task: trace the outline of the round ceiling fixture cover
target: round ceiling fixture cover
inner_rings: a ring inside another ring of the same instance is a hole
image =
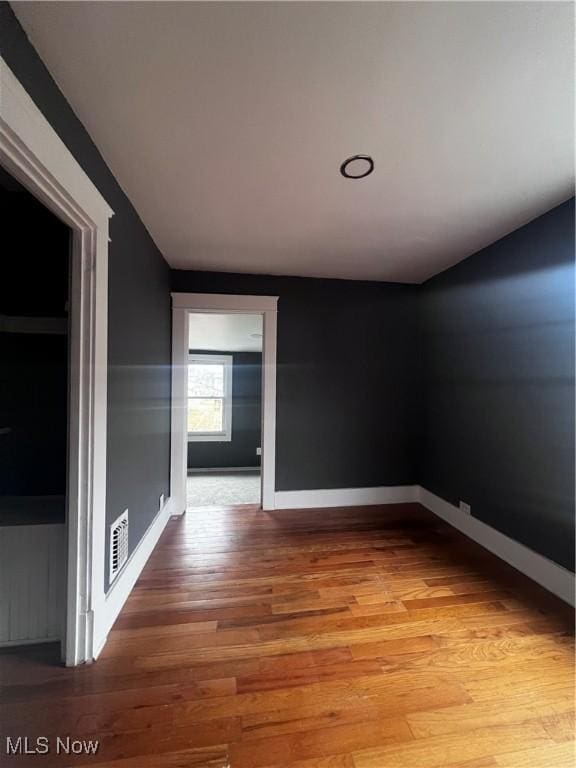
[[[354,179],[360,179],[364,178],[372,173],[374,169],[374,161],[370,156],[362,154],[357,154],[345,160],[340,167],[340,172],[345,178]]]

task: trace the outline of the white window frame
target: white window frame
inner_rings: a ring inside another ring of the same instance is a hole
[[[222,398],[223,402],[223,430],[219,432],[188,432],[188,442],[230,442],[232,438],[232,417],[233,355],[216,355],[193,353],[189,353],[188,360],[188,365],[196,363],[205,364],[219,364],[224,366],[224,394]],[[221,399],[219,398],[203,398],[206,399]],[[186,400],[194,399],[188,396]]]

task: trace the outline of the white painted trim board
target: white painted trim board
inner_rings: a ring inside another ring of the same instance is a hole
[[[417,486],[390,486],[388,487],[306,490],[298,491],[276,491],[275,496],[275,506],[276,510],[323,508],[349,506],[357,506],[402,503],[414,502],[418,501],[418,495]]]
[[[256,314],[268,311],[276,311],[279,297],[241,294],[216,294],[172,292],[173,309],[192,309],[197,312],[230,313]]]

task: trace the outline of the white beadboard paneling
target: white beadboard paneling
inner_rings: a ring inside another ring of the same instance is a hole
[[[65,606],[65,524],[46,524],[42,525],[6,526],[0,527],[0,646],[22,644],[61,639]]]

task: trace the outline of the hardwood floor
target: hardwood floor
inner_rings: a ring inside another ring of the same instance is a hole
[[[0,656],[0,738],[18,735],[99,739],[97,755],[2,755],[2,766],[54,766],[91,765],[100,768],[261,768],[574,768],[574,696],[572,616],[567,608],[415,504],[394,506],[264,513],[252,507],[196,512],[170,522],[95,665],[70,670],[57,666],[58,648],[47,646],[11,651]]]

